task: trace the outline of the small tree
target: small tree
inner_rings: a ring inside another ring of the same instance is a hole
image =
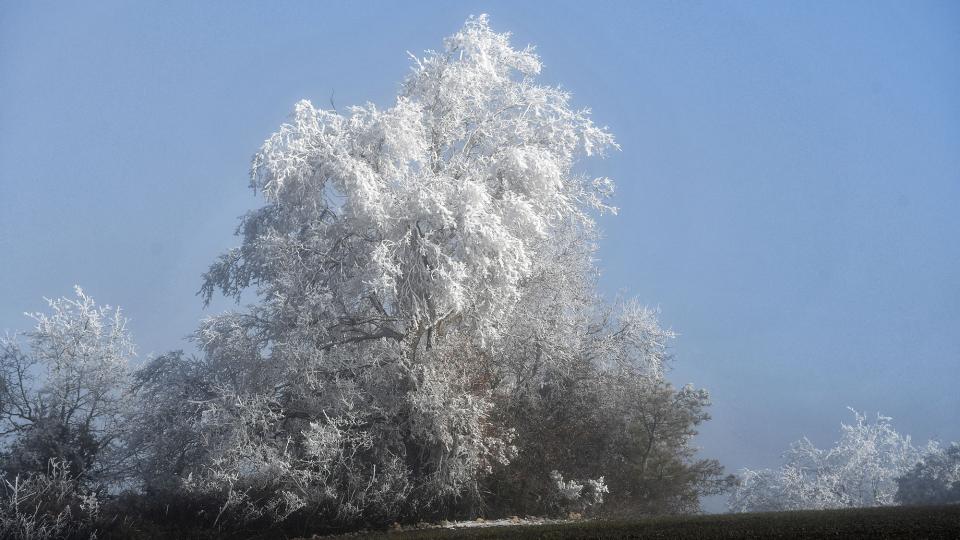
[[[941,504],[955,504],[960,503],[960,443],[953,443],[946,448],[934,448],[929,450],[916,465],[905,474],[897,479],[897,488],[895,499],[898,503],[908,505]]]
[[[134,356],[134,347],[120,310],[98,305],[77,286],[76,297],[47,300],[52,313],[29,314],[38,323],[32,332],[0,340],[0,431],[5,437],[3,469],[11,477],[21,474],[45,473],[53,460],[66,464],[68,473],[82,483],[104,487],[107,483],[119,480],[121,455],[118,451],[123,426],[121,420],[125,402],[129,362]]]
[[[611,490],[619,495],[612,499],[607,513],[623,515],[638,514],[675,514],[700,512],[700,497],[726,492],[733,486],[734,477],[724,474],[724,469],[716,459],[697,459],[697,448],[691,444],[699,426],[710,418],[706,408],[711,404],[708,391],[687,385],[677,389],[665,381],[627,381],[619,383],[625,387],[616,403],[603,412],[622,420],[612,434],[610,450],[598,460],[609,473]]]
[[[186,357],[182,351],[175,351],[153,358],[133,373],[130,392],[136,397],[134,406],[128,410],[125,420],[128,426],[125,443],[135,454],[136,458],[132,464],[136,470],[133,476],[147,494],[152,495],[179,487],[182,480],[196,463],[203,462],[206,456],[205,435],[201,430],[201,415],[207,401],[218,397],[213,385],[220,374],[212,372],[214,368],[201,357]]]
[[[0,521],[0,537],[25,539],[88,538],[96,536],[95,525],[103,495],[111,485],[118,485],[126,478],[126,454],[120,441],[126,430],[122,420],[127,404],[128,365],[134,354],[134,348],[119,308],[98,305],[77,286],[76,297],[48,300],[50,312],[29,314],[37,323],[33,331],[0,340]]]
[[[692,442],[698,425],[707,420],[708,392],[688,386],[677,389],[664,380],[670,358],[668,347],[675,334],[661,327],[656,312],[629,301],[606,306],[595,294],[595,274],[591,261],[595,245],[590,231],[570,227],[557,230],[531,278],[525,284],[523,297],[506,323],[511,330],[486,363],[494,397],[497,422],[513,427],[516,456],[486,480],[484,490],[495,494],[495,511],[540,514],[563,510],[563,497],[551,496],[557,483],[552,473],[575,479],[603,479],[609,490],[601,506],[595,505],[589,510],[609,515],[682,513],[699,511],[700,496],[722,492],[731,485],[716,460],[699,460]]]

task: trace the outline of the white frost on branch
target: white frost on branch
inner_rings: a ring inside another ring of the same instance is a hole
[[[327,327],[331,345],[345,339],[417,337],[456,316],[492,337],[500,330],[498,323],[519,299],[521,281],[531,275],[540,242],[561,222],[572,219],[592,228],[591,209],[607,210],[612,184],[606,179],[588,179],[571,171],[579,156],[599,154],[615,146],[612,135],[592,123],[587,110],[571,109],[569,93],[535,82],[541,63],[531,49],[513,50],[506,34],[492,33],[484,16],[470,19],[462,30],[445,41],[445,49],[419,58],[394,105],[383,111],[370,104],[351,108],[346,116],[299,101],[290,120],[271,136],[252,160],[251,186],[264,195],[268,205],[247,215],[242,226],[244,245],[224,256],[208,273],[204,291],[208,298],[217,287],[232,295],[254,282],[285,318],[309,317],[343,321],[335,328]]]
[[[157,359],[139,373],[140,398],[153,403],[137,422],[165,426],[162,438],[142,430],[146,483],[168,484],[176,477],[190,490],[219,495],[232,519],[281,519],[305,505],[340,520],[413,514],[451,507],[482,509],[481,480],[511,462],[517,453],[512,403],[539,387],[538,394],[573,392],[576,379],[614,377],[656,380],[662,376],[671,332],[660,329],[653,312],[627,302],[612,309],[601,304],[595,293],[595,214],[611,211],[612,181],[575,172],[578,160],[616,148],[613,136],[591,122],[589,110],[572,108],[568,92],[536,82],[541,63],[531,48],[512,49],[507,34],[494,33],[483,16],[471,19],[438,50],[417,58],[393,106],[382,110],[370,104],[338,112],[317,108],[307,101],[297,102],[290,120],[266,140],[251,162],[251,184],[265,204],[245,216],[239,228],[240,246],[222,255],[205,275],[202,293],[208,301],[217,292],[238,298],[245,289],[256,287],[258,302],[245,309],[204,319],[194,337],[203,354],[194,360],[175,354]],[[152,415],[152,410],[175,410],[176,420]],[[191,397],[177,400],[166,388]]]
[[[119,461],[124,458],[120,448],[120,438],[124,431],[122,415],[127,405],[130,363],[135,356],[135,348],[120,309],[105,305],[99,306],[77,285],[74,298],[47,299],[49,312],[27,313],[37,324],[32,332],[0,339],[0,449],[9,451],[2,467],[11,475],[41,473],[48,471],[50,458],[65,462],[69,473],[83,483],[95,484],[99,487],[118,480]]]
[[[920,458],[924,451],[913,446],[910,437],[902,435],[893,429],[890,418],[877,414],[875,421],[867,422],[866,415],[851,409],[855,417],[855,424],[841,424],[841,439],[830,449],[818,449],[806,437],[794,443],[784,455],[785,463],[777,470],[741,470],[740,484],[731,495],[728,504],[731,511],[739,512],[883,506],[893,504],[897,488],[896,479],[908,471]]]

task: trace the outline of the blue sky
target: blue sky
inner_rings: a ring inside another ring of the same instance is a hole
[[[953,2],[655,2],[560,3],[468,2],[367,3],[273,2],[55,3],[6,1],[0,9],[0,331],[29,328],[23,312],[44,309],[42,297],[68,295],[76,282],[100,302],[124,306],[143,356],[189,346],[182,340],[205,314],[230,306],[220,301],[205,312],[196,294],[202,273],[219,252],[235,244],[232,234],[239,215],[261,203],[247,187],[248,159],[302,97],[326,106],[332,93],[338,107],[369,101],[388,106],[410,64],[405,53],[435,48],[471,14],[489,13],[494,29],[513,32],[515,45],[535,44],[545,63],[544,81],[561,84],[616,134],[623,151],[586,167],[617,180],[619,217],[604,217],[600,261],[604,294],[624,293],[661,308],[664,322],[678,332],[672,381],[707,387],[712,393],[714,419],[702,431],[698,444],[731,469],[774,465],[787,444],[805,434],[822,446],[833,441],[848,406],[893,416],[895,427],[920,439],[960,440],[960,240],[960,4]]]

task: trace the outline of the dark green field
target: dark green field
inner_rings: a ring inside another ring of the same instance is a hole
[[[640,538],[663,539],[727,539],[740,538],[759,539],[820,538],[937,539],[960,539],[960,505],[933,507],[897,507],[839,510],[652,518],[629,521],[587,521],[565,524],[479,528],[455,530],[445,529],[428,529],[398,532],[368,533],[364,537],[399,540],[404,539],[434,539],[441,538],[474,539],[512,538],[523,539],[599,539]]]

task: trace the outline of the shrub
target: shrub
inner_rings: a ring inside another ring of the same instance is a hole
[[[0,485],[0,537],[30,540],[86,538],[96,538],[97,532],[94,523],[99,514],[101,503],[96,494],[82,488],[75,476],[70,473],[69,465],[66,461],[50,460],[47,471],[43,473],[33,473],[4,479]]]
[[[908,505],[945,504],[953,504],[960,503],[960,443],[953,443],[947,449],[937,448],[930,451],[908,472],[897,479],[897,491],[895,497],[897,503]]]

